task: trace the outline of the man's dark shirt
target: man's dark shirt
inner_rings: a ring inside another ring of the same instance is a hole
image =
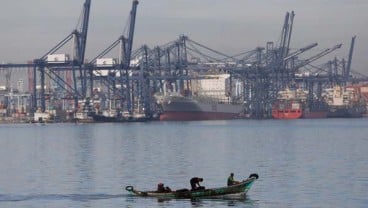
[[[199,183],[200,181],[201,180],[197,177],[195,177],[190,180],[191,187],[192,189],[196,189],[197,184],[199,188],[200,185]]]

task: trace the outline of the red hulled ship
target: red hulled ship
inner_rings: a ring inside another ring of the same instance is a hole
[[[276,119],[297,119],[302,117],[303,113],[303,100],[304,102],[306,98],[306,94],[304,91],[300,90],[293,90],[288,89],[281,91],[278,93],[278,97],[276,101],[273,105],[272,108],[272,117]]]
[[[302,106],[300,102],[296,100],[279,100],[275,102],[272,109],[272,117],[276,119],[297,119],[302,117]]]

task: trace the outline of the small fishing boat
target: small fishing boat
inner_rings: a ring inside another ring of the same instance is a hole
[[[231,197],[237,195],[241,196],[245,196],[247,192],[251,187],[254,182],[258,179],[258,174],[251,174],[248,178],[235,185],[223,187],[206,189],[195,190],[181,189],[173,191],[164,192],[152,191],[141,191],[137,190],[132,186],[126,186],[126,190],[131,193],[137,196],[148,197],[155,197],[165,199],[182,199],[205,198],[222,198]]]

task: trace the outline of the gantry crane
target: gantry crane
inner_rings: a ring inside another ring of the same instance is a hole
[[[131,88],[132,82],[130,81],[129,74],[132,51],[134,38],[137,10],[139,2],[138,0],[133,0],[131,9],[129,17],[130,18],[129,22],[127,35],[123,34],[115,41],[99,54],[89,62],[88,66],[91,70],[90,77],[91,96],[93,89],[93,80],[101,80],[107,87],[109,92],[112,91],[112,93],[108,93],[109,95],[109,100],[112,97],[120,97],[121,103],[122,105],[125,100],[129,113],[132,113],[133,109],[131,100],[132,98]],[[119,47],[119,58],[118,62],[109,64],[105,66],[99,66],[98,61],[102,59],[106,55],[112,51],[115,47]],[[100,71],[106,70],[109,72],[106,76]],[[115,88],[117,84],[120,84],[120,89]],[[123,88],[124,84],[126,87],[125,91]]]
[[[78,98],[84,96],[85,96],[86,80],[85,78],[86,76],[83,66],[85,55],[87,39],[89,20],[90,11],[91,5],[91,0],[85,0],[83,7],[82,19],[81,28],[75,30],[40,58],[34,60],[34,65],[33,78],[34,82],[33,89],[33,105],[36,109],[37,103],[37,92],[36,88],[37,82],[37,70],[41,71],[40,72],[41,91],[40,95],[41,105],[41,111],[44,112],[46,108],[45,97],[45,75],[48,76],[59,84],[61,88],[65,89],[66,88],[59,83],[61,83],[66,86],[67,90],[71,92],[74,96],[74,105],[76,110],[78,106]],[[66,44],[72,40],[74,40],[74,48],[72,60],[64,60],[57,63],[50,62],[48,59],[49,56],[55,53]],[[67,70],[72,70],[73,76],[74,86],[71,86],[62,79],[52,68],[57,68]],[[80,71],[81,91],[82,92],[78,91],[78,85],[77,87],[78,79],[76,73],[77,68]],[[48,72],[46,72],[45,68],[49,68]]]
[[[83,89],[86,83],[84,80],[85,77],[82,68],[85,55],[90,10],[91,6],[91,0],[85,0],[81,27],[79,30],[75,30],[46,53],[38,59],[34,59],[33,63],[25,64],[1,64],[0,68],[33,68],[32,78],[33,82],[32,105],[32,110],[34,113],[37,109],[37,101],[40,100],[41,106],[41,111],[44,112],[46,108],[45,87],[45,77],[47,76],[58,84],[60,88],[74,95],[75,101],[75,109],[78,104],[78,98],[85,94]],[[74,44],[73,58],[70,60],[65,57],[63,61],[50,62],[47,57],[54,54],[65,45],[73,40]],[[54,69],[60,69],[57,71],[66,70],[73,70],[74,86],[69,84],[54,71]],[[80,68],[80,76],[82,88],[82,92],[78,92],[76,70]],[[39,99],[37,93],[37,76],[39,70],[41,89]]]

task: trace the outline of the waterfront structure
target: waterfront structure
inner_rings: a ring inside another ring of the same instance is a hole
[[[253,50],[235,55],[228,55],[197,42],[184,35],[175,40],[163,45],[151,48],[145,44],[133,52],[133,43],[138,1],[132,0],[132,8],[126,37],[122,35],[96,57],[87,63],[85,57],[85,52],[88,29],[91,0],[85,0],[80,26],[43,56],[26,64],[1,64],[0,69],[25,68],[28,72],[28,82],[31,101],[29,113],[44,112],[54,109],[61,109],[76,116],[82,111],[80,103],[89,97],[96,113],[103,113],[107,111],[118,111],[127,112],[131,115],[136,114],[144,114],[148,117],[152,117],[157,114],[160,109],[156,104],[154,94],[161,93],[165,95],[169,93],[189,93],[204,97],[217,97],[218,102],[242,103],[245,114],[252,118],[272,118],[272,106],[276,102],[278,93],[288,87],[298,87],[308,91],[308,98],[303,105],[305,118],[320,110],[313,105],[322,98],[322,88],[327,88],[334,84],[341,84],[345,85],[352,82],[367,81],[367,77],[353,77],[351,73],[351,67],[355,36],[353,36],[347,61],[335,59],[328,62],[325,67],[313,72],[303,70],[304,67],[340,48],[341,44],[335,45],[307,58],[301,58],[304,52],[309,51],[319,44],[313,43],[295,50],[291,50],[291,42],[295,13],[290,11],[286,13],[279,43],[267,42],[265,47],[258,47]],[[75,43],[73,51],[66,53],[58,51],[69,42]],[[116,46],[120,51],[118,57],[106,57]],[[212,77],[216,75],[218,80],[226,80],[220,84]],[[100,91],[97,97],[95,90]]]

